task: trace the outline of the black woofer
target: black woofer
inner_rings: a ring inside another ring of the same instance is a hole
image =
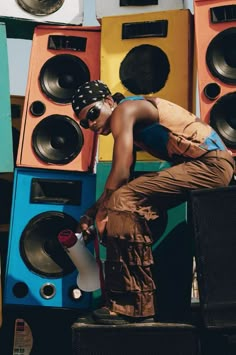
[[[84,142],[84,137],[81,129],[79,125],[74,120],[67,116],[59,115],[50,115],[43,119],[34,129],[32,136],[32,147],[36,155],[43,161],[47,163],[58,164],[66,164],[72,161],[80,152],[83,146]]]
[[[236,92],[228,94],[223,96],[216,102],[211,111],[210,116],[210,124],[220,135],[227,146],[232,148],[236,148]]]
[[[53,57],[46,61],[41,69],[39,79],[42,90],[49,98],[56,102],[61,103],[70,103],[73,96],[77,87],[85,82],[90,80],[90,75],[89,70],[86,64],[79,58],[73,55],[62,54]]]
[[[206,59],[208,67],[212,74],[223,82],[229,84],[236,84],[236,49],[235,45],[236,41],[236,27],[230,28],[223,31],[213,38],[208,47],[206,55]]]
[[[70,216],[64,213],[54,211],[50,211],[39,214],[29,221],[22,234],[20,241],[20,248],[22,259],[30,270],[32,270],[38,274],[52,278],[56,278],[71,273],[75,268],[75,267],[59,242],[57,237],[60,231],[67,228],[74,230],[77,224],[76,220]]]
[[[34,15],[39,16],[49,15],[55,12],[61,8],[64,2],[64,0],[17,0],[18,3],[21,8],[27,12]]]
[[[157,92],[162,89],[165,85],[170,71],[170,66],[168,58],[164,51],[163,51],[158,47],[150,45],[141,45],[131,49],[121,63],[119,73],[121,82],[128,90],[134,94],[148,94]]]

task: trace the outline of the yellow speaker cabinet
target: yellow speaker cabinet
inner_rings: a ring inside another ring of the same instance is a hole
[[[101,35],[101,80],[105,82],[109,87],[112,93],[120,92],[126,96],[142,95],[160,97],[176,103],[187,109],[192,110],[193,74],[193,30],[192,21],[193,17],[189,10],[185,9],[139,14],[107,17],[102,18]],[[112,154],[113,140],[111,136],[105,137],[99,137],[99,148],[98,161],[112,161]],[[141,151],[137,154],[137,160],[156,160],[156,159]]]

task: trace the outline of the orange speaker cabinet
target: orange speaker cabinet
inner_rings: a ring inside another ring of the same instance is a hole
[[[195,32],[197,61],[198,83],[201,118],[208,123],[219,133],[229,150],[231,150],[233,155],[236,156],[236,122],[235,118],[236,104],[236,54],[235,50],[236,32],[236,6],[235,1],[231,0],[218,1],[195,0],[194,6],[195,22]]]
[[[99,79],[100,73],[100,27],[37,26],[33,38],[25,100],[22,119],[20,137],[16,166],[69,171],[94,171],[97,142],[96,137],[92,131],[81,128],[71,106],[71,99],[77,87],[86,81]]]
[[[193,42],[193,28],[192,24],[193,17],[189,10],[185,9],[174,10],[140,14],[106,17],[102,18],[101,43],[101,79],[107,83],[112,93],[121,92],[126,96],[141,95],[152,96],[164,98],[174,102],[188,109],[192,110]],[[111,136],[105,137],[100,136],[99,139],[99,153],[98,157],[99,161],[112,161],[112,152],[113,140]],[[137,157],[138,160],[156,160],[155,158],[139,150]]]

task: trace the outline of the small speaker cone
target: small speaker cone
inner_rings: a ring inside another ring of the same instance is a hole
[[[59,115],[51,115],[43,119],[34,129],[32,136],[32,148],[37,156],[43,161],[47,163],[56,164],[67,164],[73,160],[80,152],[83,146],[84,142],[84,137],[81,129],[79,125],[74,120],[67,116]]]
[[[27,12],[36,16],[40,16],[49,15],[55,12],[61,8],[64,2],[64,0],[17,0],[18,3],[21,8]]]

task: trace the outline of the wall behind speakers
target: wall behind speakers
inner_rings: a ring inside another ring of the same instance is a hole
[[[76,282],[78,272],[59,242],[57,237],[60,230],[68,228],[74,230],[80,217],[95,201],[95,174],[89,174],[53,171],[39,169],[16,168],[14,178],[14,187],[8,250],[5,283],[4,301],[5,305],[21,305],[59,307],[84,309],[90,306],[91,297],[89,293],[79,292]],[[92,243],[88,243],[88,249],[93,250]]]
[[[81,128],[71,106],[71,99],[77,87],[86,81],[99,79],[100,73],[100,27],[38,26],[35,30],[33,39],[25,101],[17,160],[17,166],[74,171],[93,171],[95,162],[96,148],[96,137],[92,131]]]
[[[209,123],[220,135],[228,148],[236,155],[236,124],[235,120],[236,102],[236,55],[234,45],[236,38],[236,6],[234,1],[227,0],[223,1],[211,1],[195,0],[194,6],[197,65],[199,88],[200,109],[201,117],[205,122]]]
[[[183,0],[167,0],[169,1],[161,0],[110,0],[109,2],[105,0],[96,0],[96,18],[101,19],[104,17],[118,15],[126,15],[140,13],[138,14],[168,10],[177,9],[181,9],[185,6]]]
[[[172,10],[160,12],[139,14],[124,16],[118,16],[104,17],[102,21],[101,44],[101,79],[107,83],[112,93],[121,92],[126,96],[139,95],[149,95],[164,98],[174,102],[188,109],[192,109],[192,61],[193,57],[192,34],[192,16],[189,10]],[[111,161],[113,140],[111,136],[106,137],[99,137],[99,161]],[[146,153],[142,152],[138,155],[138,160],[154,160],[154,158],[148,158]]]
[[[5,24],[0,23],[0,65],[1,69],[0,82],[0,105],[1,109],[0,112],[0,172],[12,172],[14,167],[13,160],[13,149],[12,134],[11,119],[10,100],[9,77],[8,59],[7,46],[6,31]]]

